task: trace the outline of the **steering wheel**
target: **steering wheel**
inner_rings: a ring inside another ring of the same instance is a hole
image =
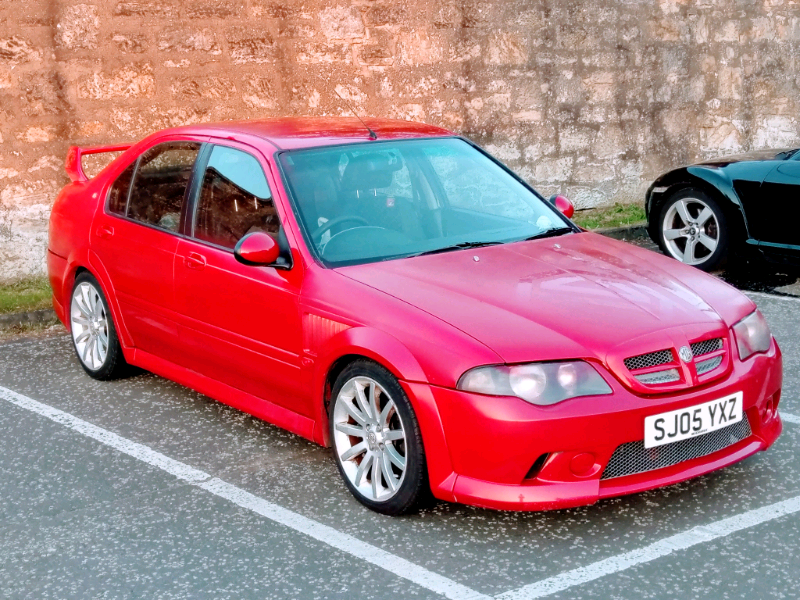
[[[330,230],[333,227],[339,224],[350,221],[359,222],[365,226],[369,226],[369,222],[362,217],[355,215],[344,215],[330,220],[325,223],[312,234],[312,239],[318,244],[321,240],[325,232]]]

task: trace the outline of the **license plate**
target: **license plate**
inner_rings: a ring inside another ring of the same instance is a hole
[[[644,443],[646,449],[675,442],[701,435],[726,427],[742,420],[743,416],[743,395],[741,391],[724,398],[673,411],[651,416],[645,418],[645,432]]]

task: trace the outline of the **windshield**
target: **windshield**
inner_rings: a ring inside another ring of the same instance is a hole
[[[280,163],[307,241],[325,265],[334,266],[363,263],[514,241],[574,231],[568,221],[550,205],[494,161],[463,140],[454,137],[365,143],[280,153]]]

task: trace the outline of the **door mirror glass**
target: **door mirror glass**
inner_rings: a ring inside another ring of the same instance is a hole
[[[278,243],[269,235],[263,232],[256,231],[246,235],[237,243],[234,249],[235,258],[240,262],[247,265],[260,266],[266,266],[274,264],[278,260],[280,253],[280,249]]]
[[[574,205],[569,199],[562,195],[552,195],[549,200],[555,206],[558,211],[568,218],[572,218],[574,214]]]

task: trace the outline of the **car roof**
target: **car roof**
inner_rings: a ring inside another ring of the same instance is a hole
[[[375,132],[378,140],[450,136],[455,135],[446,129],[422,123],[391,119],[365,118],[361,121],[354,117],[286,117],[268,119],[233,121],[184,126],[160,132],[160,134],[177,133],[231,137],[235,139],[236,134],[247,134],[259,137],[268,141],[279,149],[291,149],[369,141],[371,136],[364,123]]]

